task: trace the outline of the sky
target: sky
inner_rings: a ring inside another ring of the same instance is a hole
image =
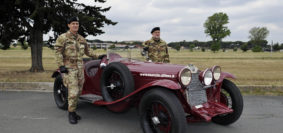
[[[207,18],[218,12],[225,12],[229,17],[229,24],[227,25],[231,32],[230,36],[226,37],[223,41],[249,41],[249,30],[254,27],[266,27],[271,32],[267,38],[267,40],[270,44],[272,40],[275,44],[276,42],[283,43],[283,0],[107,0],[106,3],[100,4],[103,8],[111,6],[111,10],[103,14],[107,16],[106,17],[118,23],[116,26],[108,25],[102,28],[105,32],[104,34],[96,36],[88,36],[87,39],[96,39],[116,41],[133,40],[138,40],[143,41],[148,40],[151,36],[150,32],[152,28],[157,26],[161,28],[161,38],[167,42],[178,41],[184,41],[182,40],[191,41],[195,40],[202,41],[208,41],[212,39],[205,34],[203,25]],[[90,5],[97,4],[92,0],[80,0],[78,1]]]

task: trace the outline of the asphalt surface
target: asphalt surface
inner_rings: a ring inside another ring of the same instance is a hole
[[[52,93],[34,92],[30,92],[0,91],[0,133],[142,133],[139,123],[139,119],[136,108],[134,108],[124,113],[115,113],[108,111],[105,107],[99,106],[95,106],[89,103],[80,102],[77,113],[82,116],[82,120],[76,125],[69,124],[67,120],[67,112],[57,108],[54,102]],[[233,124],[228,126],[223,126],[212,123],[213,122],[207,123],[203,122],[199,123],[189,123],[188,128],[189,132],[198,133],[274,133],[283,133],[283,97],[257,96],[244,96],[244,110],[241,118]]]

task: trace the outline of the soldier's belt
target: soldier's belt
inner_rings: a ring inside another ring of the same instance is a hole
[[[79,60],[77,59],[64,59],[64,63],[65,61],[69,61],[71,63],[75,63]]]

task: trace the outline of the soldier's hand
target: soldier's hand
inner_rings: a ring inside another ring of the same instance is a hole
[[[142,56],[145,56],[148,51],[149,47],[144,47],[142,52],[141,53]]]
[[[68,69],[64,66],[60,66],[59,68],[61,73],[68,73]]]
[[[141,55],[144,56],[146,55],[146,52],[145,51],[141,51]]]
[[[106,55],[107,54],[101,54],[103,55],[99,55],[98,58],[98,59],[102,60]]]
[[[149,47],[145,47],[144,46],[143,51],[148,51]]]

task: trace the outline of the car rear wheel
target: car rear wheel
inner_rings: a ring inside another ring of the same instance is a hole
[[[179,100],[174,93],[168,90],[159,88],[158,89],[154,89],[147,92],[142,98],[139,106],[140,120],[143,131],[147,133],[185,133],[186,131],[186,122],[184,110]]]
[[[219,115],[213,118],[212,121],[218,124],[224,125],[228,125],[232,123],[233,123],[239,119],[242,113],[243,109],[243,99],[240,91],[238,87],[232,82],[226,79],[224,79],[222,85],[220,95],[220,102],[230,108],[233,109],[233,112],[229,114],[227,114]]]
[[[112,62],[104,69],[101,80],[101,87],[102,95],[105,101],[109,102],[117,100],[129,94],[134,91],[134,81],[131,73],[127,67],[123,64],[119,62]]]
[[[65,110],[67,110],[68,106],[68,90],[63,84],[62,78],[61,75],[59,75],[55,78],[53,92],[55,102],[58,108]]]

